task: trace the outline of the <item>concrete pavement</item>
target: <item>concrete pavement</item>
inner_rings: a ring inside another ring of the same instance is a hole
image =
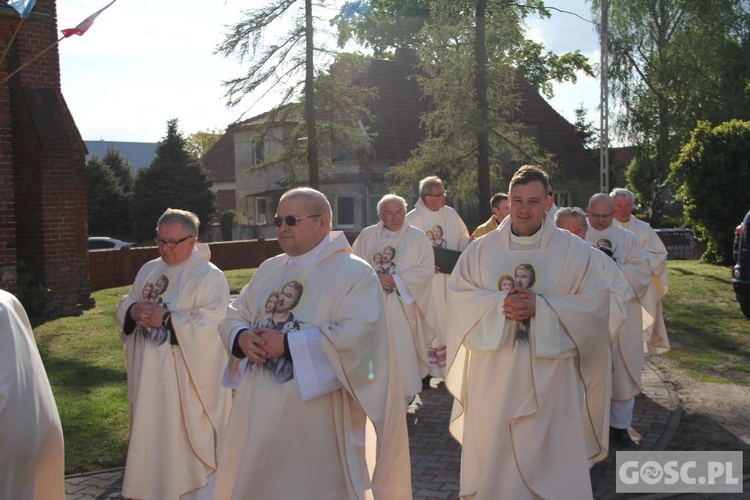
[[[416,412],[407,415],[411,455],[414,498],[422,500],[431,499],[458,499],[460,471],[460,447],[447,431],[452,405],[452,398],[441,383],[437,388],[421,392],[421,404]],[[643,393],[635,401],[632,437],[640,444],[640,450],[664,450],[679,426],[682,410],[678,397],[672,385],[648,360],[642,372]],[[94,473],[71,475],[66,478],[66,500],[121,499],[122,468]],[[609,458],[593,467],[591,471],[592,485],[595,499],[615,499],[615,453],[610,453]]]

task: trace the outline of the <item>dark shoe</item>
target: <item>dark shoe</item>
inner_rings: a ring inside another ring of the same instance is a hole
[[[422,388],[423,390],[427,390],[431,389],[431,383],[430,385],[431,377],[429,375],[422,379]]]
[[[615,447],[621,448],[632,446],[636,446],[636,444],[631,438],[627,429],[622,429],[618,428],[610,427],[610,444]]]

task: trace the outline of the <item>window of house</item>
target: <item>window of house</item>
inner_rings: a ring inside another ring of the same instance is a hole
[[[264,146],[263,139],[260,139],[254,142],[254,164],[258,164],[264,161],[265,159]]]
[[[256,198],[255,208],[256,216],[256,225],[268,225],[266,198]]]
[[[377,205],[379,201],[382,197],[381,195],[372,196],[368,197],[368,210],[367,219],[368,217],[367,224],[370,225],[375,224],[379,222],[377,211]]]
[[[335,204],[335,212],[336,226],[339,228],[354,228],[354,204],[355,200],[353,196],[337,196]]]
[[[559,207],[568,207],[572,206],[572,196],[570,192],[564,191],[556,191],[555,194],[555,200],[554,198],[555,204]]]

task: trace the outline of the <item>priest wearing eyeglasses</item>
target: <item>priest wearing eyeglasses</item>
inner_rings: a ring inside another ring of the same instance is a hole
[[[390,498],[411,499],[410,463],[401,385],[393,345],[389,342],[380,283],[373,268],[354,254],[343,232],[331,232],[331,207],[323,193],[306,187],[291,189],[281,197],[274,222],[282,253],[263,262],[230,308],[219,329],[230,355],[223,383],[237,391],[221,448],[214,499],[275,498],[335,499]],[[268,319],[280,311],[293,308],[293,321],[275,322]],[[277,295],[273,312],[266,313],[267,302]]]
[[[156,242],[161,256],[145,264],[139,271],[131,288],[121,300],[116,315],[125,352],[131,425],[131,432],[122,491],[124,498],[153,499],[195,499],[211,497],[217,464],[218,443],[229,413],[231,392],[221,387],[220,380],[226,361],[226,353],[218,332],[218,324],[225,316],[230,299],[228,284],[222,271],[211,263],[209,245],[197,242],[199,219],[193,212],[169,208],[158,220]]]

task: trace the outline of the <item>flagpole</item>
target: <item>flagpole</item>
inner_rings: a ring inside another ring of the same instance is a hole
[[[1,80],[0,79],[0,84],[3,84],[13,76],[35,61],[41,57],[51,49],[56,46],[59,42],[65,38],[65,36],[61,36],[60,38],[48,46],[29,60],[7,75]]]
[[[16,28],[7,44],[3,53],[0,57],[0,66],[4,62],[8,53],[10,48],[14,42],[23,24],[24,24],[25,18],[21,17],[19,22]]]

